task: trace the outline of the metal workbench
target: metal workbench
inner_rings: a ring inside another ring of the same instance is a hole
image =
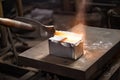
[[[18,63],[22,65],[36,68],[44,71],[49,72],[63,76],[71,78],[77,80],[91,80],[98,76],[101,73],[111,64],[113,57],[117,55],[119,51],[120,47],[120,30],[107,29],[103,28],[91,27],[86,27],[86,40],[84,46],[84,55],[79,58],[78,60],[74,60],[57,57],[49,54],[48,42],[47,40],[42,42],[34,47],[20,54],[19,57]]]

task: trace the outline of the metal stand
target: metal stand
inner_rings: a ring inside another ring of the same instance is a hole
[[[1,42],[0,49],[1,47],[0,51],[0,55],[1,55],[7,52],[8,50],[8,42],[7,37],[7,33],[6,29],[7,31],[6,27],[0,26],[1,39]],[[0,17],[3,17],[2,2],[2,0],[0,0]]]
[[[7,53],[9,50],[13,52],[15,59],[16,61],[17,59],[18,54],[17,54],[13,40],[11,32],[9,28],[4,27],[1,25],[0,29],[1,39],[0,37],[1,40],[0,45],[1,43],[0,48],[0,56],[1,56]],[[16,0],[17,6],[16,4],[17,8],[18,16],[23,16],[22,5],[22,0]],[[4,14],[2,8],[2,0],[0,0],[0,17],[1,17],[5,16],[2,14]]]

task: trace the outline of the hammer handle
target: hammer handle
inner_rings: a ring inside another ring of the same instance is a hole
[[[5,18],[0,18],[0,24],[6,26],[14,28],[22,29],[29,30],[35,30],[35,28],[30,24],[19,21],[11,19]]]

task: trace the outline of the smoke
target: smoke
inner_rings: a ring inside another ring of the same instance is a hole
[[[86,38],[86,31],[85,20],[86,10],[88,6],[87,3],[91,0],[76,0],[76,11],[77,9],[76,14],[73,25],[75,26],[71,29],[71,31],[82,35],[83,36],[83,40],[87,39]]]
[[[85,16],[86,8],[86,4],[88,0],[77,0],[76,3],[76,7],[77,13],[75,19],[75,25],[79,24],[80,23],[84,24],[85,22]]]

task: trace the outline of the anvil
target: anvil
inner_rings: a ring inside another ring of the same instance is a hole
[[[76,61],[64,58],[54,56],[49,54],[48,41],[44,41],[32,48],[24,52],[19,55],[18,63],[22,65],[31,67],[39,69],[44,71],[49,72],[63,76],[68,77],[73,79],[82,80],[91,80],[98,76],[108,65],[110,61],[114,56],[118,54],[120,47],[120,38],[119,33],[120,35],[120,30],[108,29],[103,28],[91,27],[87,26],[86,29],[86,40],[84,46],[84,51],[85,49],[84,55],[83,55],[77,60]],[[78,27],[81,25],[77,25]]]

